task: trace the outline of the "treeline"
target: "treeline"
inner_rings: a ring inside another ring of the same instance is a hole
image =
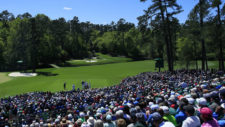
[[[99,24],[93,24],[89,22],[80,22],[77,16],[71,20],[67,21],[63,18],[52,20],[47,16],[43,14],[39,14],[33,17],[29,13],[25,13],[16,17],[11,13],[6,10],[0,13],[0,70],[12,70],[20,68],[27,69],[33,68],[33,72],[39,66],[46,65],[53,63],[59,64],[64,63],[68,60],[75,59],[90,58],[94,56],[96,52],[100,52],[114,56],[123,56],[130,57],[136,59],[142,59],[148,56],[150,50],[146,48],[142,42],[142,35],[133,23],[126,22],[124,19],[120,19],[118,22],[105,25]]]
[[[138,17],[139,22],[137,26],[121,18],[119,21],[104,25],[100,24],[93,24],[89,22],[80,22],[77,16],[71,20],[67,21],[63,18],[52,20],[47,16],[43,14],[39,14],[33,17],[28,13],[26,13],[16,16],[6,10],[0,13],[0,70],[18,69],[18,61],[22,61],[25,68],[29,68],[35,70],[38,66],[45,65],[52,63],[65,63],[65,61],[72,59],[90,58],[95,55],[95,52],[99,52],[112,55],[113,56],[124,56],[132,58],[136,60],[141,59],[146,59],[163,58],[168,61],[169,70],[173,71],[173,66],[176,61],[181,61],[186,65],[187,69],[193,61],[202,60],[202,70],[208,69],[207,60],[219,60],[219,69],[224,71],[224,46],[225,34],[224,30],[225,24],[225,7],[220,0],[199,0],[199,3],[191,10],[185,23],[180,24],[178,19],[174,15],[182,12],[182,7],[177,4],[176,0],[152,0],[152,5],[146,10],[143,16]],[[195,68],[198,68],[197,63]]]
[[[117,24],[109,25],[105,25],[93,24],[89,22],[80,22],[77,16],[71,20],[67,22],[64,18],[60,18],[55,20],[50,20],[49,17],[43,14],[39,14],[33,17],[28,13],[23,14],[16,17],[11,13],[6,10],[0,13],[0,70],[12,70],[20,68],[18,67],[22,65],[24,69],[33,68],[33,72],[39,65],[46,65],[52,63],[63,63],[67,60],[72,59],[78,59],[90,57],[94,56],[95,52],[99,52],[108,53],[114,55],[122,55],[129,54],[125,49],[121,47],[122,42],[118,42],[113,46],[118,48],[113,52],[114,47],[108,47],[110,42],[104,42],[100,41],[102,37],[107,35],[111,36],[112,33],[115,33],[115,37],[118,37],[117,42],[122,34],[125,39],[125,32],[128,32],[131,28],[135,29],[134,24],[125,22],[122,18]],[[108,38],[108,41],[113,38]],[[120,30],[122,32],[116,32]],[[122,28],[125,26],[127,28]]]

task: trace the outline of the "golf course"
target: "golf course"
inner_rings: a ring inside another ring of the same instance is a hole
[[[83,62],[86,60],[74,60],[68,61],[74,66],[68,67],[37,69],[38,76],[34,77],[8,77],[9,72],[0,73],[0,97],[6,97],[19,94],[36,91],[49,91],[53,92],[65,90],[62,88],[65,81],[67,85],[67,90],[72,90],[72,84],[75,84],[76,88],[81,88],[81,82],[84,81],[91,83],[91,88],[98,88],[110,86],[118,84],[123,79],[129,76],[134,76],[140,73],[150,71],[154,72],[159,70],[155,70],[155,60],[131,61],[131,59],[120,57],[112,57],[107,55],[103,55],[99,54],[99,56],[96,62]],[[210,61],[208,67],[213,68],[217,67],[217,61]],[[176,69],[183,67],[180,64],[176,65]],[[165,63],[165,68],[162,69],[162,71],[166,70],[167,68]],[[199,64],[200,66],[200,61]]]

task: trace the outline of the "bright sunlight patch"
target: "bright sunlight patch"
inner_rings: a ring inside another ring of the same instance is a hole
[[[6,75],[8,74],[4,73],[0,73],[0,83],[6,82],[10,80],[12,79]]]

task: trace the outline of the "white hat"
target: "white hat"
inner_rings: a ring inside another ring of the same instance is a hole
[[[153,102],[149,102],[149,106],[151,107],[151,105],[155,104]]]
[[[127,103],[127,105],[130,109],[132,106],[132,104],[131,103]]]
[[[195,101],[193,98],[187,98],[187,99],[190,105],[191,103],[193,105]]]
[[[121,116],[123,115],[123,110],[118,110],[117,112],[116,110],[116,115]]]
[[[169,108],[166,106],[161,106],[160,109],[162,109],[165,114],[169,114]]]
[[[112,120],[112,117],[109,113],[106,117],[106,120]]]
[[[207,103],[206,99],[202,97],[203,98],[200,98],[196,100],[199,105],[203,105],[206,106],[207,104]]]
[[[159,109],[159,105],[158,104],[155,104],[151,105],[150,109],[151,107],[151,110],[154,110]]]
[[[61,118],[60,114],[57,118],[57,119],[61,119]]]
[[[219,105],[223,108],[225,108],[225,103],[221,103],[223,104]]]
[[[192,95],[188,94],[183,97],[187,98],[190,98],[191,96]]]
[[[37,121],[34,125],[35,127],[39,127],[39,123]]]
[[[69,114],[68,117],[69,119],[72,118],[72,114]]]
[[[84,112],[80,112],[79,116],[80,114],[80,117],[84,117],[85,115],[85,113]]]
[[[56,119],[55,120],[56,123],[60,121],[58,118]]]
[[[96,120],[92,117],[89,117],[88,121],[87,119],[88,124],[94,125],[95,121]]]

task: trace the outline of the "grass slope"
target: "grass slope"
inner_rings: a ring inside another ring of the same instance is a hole
[[[54,92],[63,90],[63,83],[67,81],[67,90],[71,90],[74,82],[77,87],[81,88],[81,81],[86,81],[91,83],[92,88],[96,88],[114,85],[119,83],[123,79],[129,76],[133,76],[138,74],[142,72],[152,71],[156,71],[155,68],[155,61],[149,60],[145,61],[141,61],[129,62],[109,64],[99,65],[88,66],[72,67],[64,67],[56,69],[57,68],[41,69],[37,69],[40,75],[36,77],[29,77],[12,78],[12,80],[5,82],[0,84],[0,97],[5,97],[18,94],[25,93],[33,91],[50,91]],[[218,61],[211,61],[208,63],[210,68],[218,67]],[[183,68],[186,66],[180,64],[177,64],[176,69]],[[162,69],[162,71],[167,70],[167,67]],[[7,79],[4,74],[3,79]],[[194,68],[193,64],[190,68]],[[167,66],[166,61],[165,62],[165,66]],[[1,75],[0,79],[2,79]],[[199,64],[200,66],[200,61]]]
[[[71,60],[66,62],[66,65],[71,66],[81,66],[96,65],[104,64],[115,63],[119,63],[132,61],[132,59],[131,58],[121,57],[114,57],[107,55],[105,55],[100,53],[96,53],[97,57],[97,59],[91,59],[75,60]],[[86,62],[88,61],[92,61],[90,60],[95,61],[97,62]]]
[[[76,87],[80,87],[81,89],[81,81],[83,80],[91,83],[91,86],[96,88],[113,85],[117,84],[124,78],[128,76],[132,76],[137,74],[141,72],[152,71],[154,70],[154,61],[139,61],[137,62],[131,62],[111,64],[99,65],[90,66],[72,67],[66,67],[57,69],[53,68],[47,69],[40,69],[37,71],[41,73],[41,75],[34,77],[24,78],[26,77],[20,78],[14,78],[13,80],[0,84],[0,97],[6,97],[6,96],[19,94],[34,91],[53,91],[51,92],[63,90],[63,83],[67,81],[67,87],[68,89],[72,89],[72,84],[75,83]]]

